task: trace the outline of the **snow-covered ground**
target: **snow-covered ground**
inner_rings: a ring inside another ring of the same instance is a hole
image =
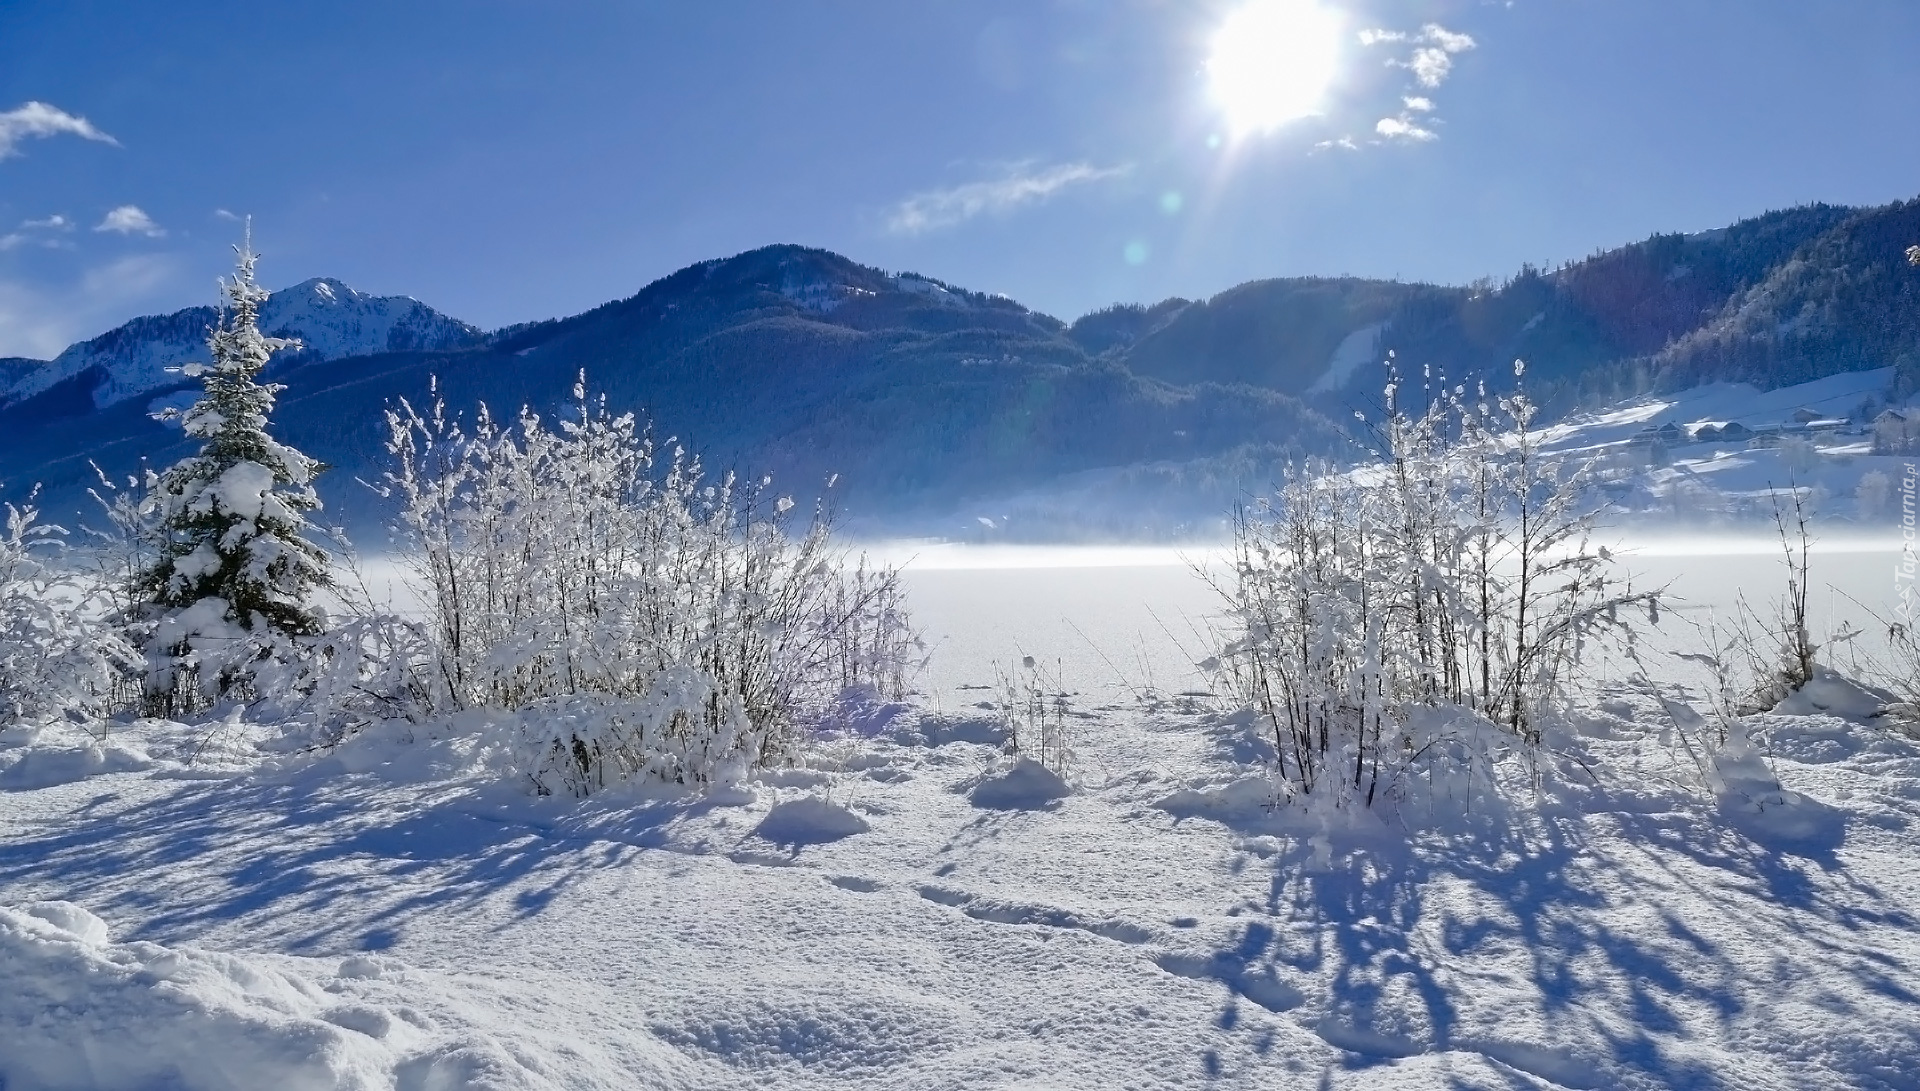
[[[1860,713],[1844,685],[1750,725],[1766,758],[1731,755],[1704,790],[1673,727],[1689,712],[1620,686],[1599,691],[1534,779],[1515,769],[1500,793],[1412,799],[1382,819],[1273,809],[1259,730],[1208,698],[1191,663],[1211,600],[1174,551],[1010,552],[919,548],[910,590],[936,652],[916,706],[871,706],[809,763],[702,801],[603,795],[585,802],[537,798],[485,774],[466,740],[371,733],[328,755],[272,753],[257,729],[138,724],[91,748],[53,731],[0,737],[0,1088],[1170,1088],[1909,1088],[1920,1080],[1920,746]],[[992,686],[1029,654],[1071,694],[1069,785],[1000,757]],[[1772,591],[1765,550],[1647,549],[1638,558],[1703,604]],[[1815,553],[1817,587],[1867,571],[1887,554]]]

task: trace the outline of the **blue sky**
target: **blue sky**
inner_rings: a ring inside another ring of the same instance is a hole
[[[885,269],[918,271],[1069,318],[1110,302],[1206,295],[1260,276],[1352,273],[1458,283],[1575,258],[1658,231],[1699,230],[1807,200],[1872,204],[1920,194],[1920,2],[1883,0],[795,0],[171,4],[6,0],[0,21],[0,354],[46,355],[135,315],[211,301],[239,229],[228,213],[252,213],[269,286],[330,274],[368,291],[408,294],[485,327],[582,311],[692,262],[780,241],[822,246]],[[1274,44],[1276,67],[1328,73],[1306,116],[1254,133],[1222,98],[1217,30],[1248,2],[1324,10],[1332,34]]]

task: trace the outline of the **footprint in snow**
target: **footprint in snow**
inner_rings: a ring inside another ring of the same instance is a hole
[[[884,888],[885,884],[875,880],[852,876],[834,876],[828,880],[833,885],[842,889],[858,893],[874,893]]]
[[[1117,918],[1088,920],[1068,910],[1057,907],[997,901],[945,887],[928,884],[915,888],[922,898],[936,903],[958,909],[968,917],[992,923],[1075,930],[1128,944],[1144,943],[1153,938],[1154,933],[1143,926]]]

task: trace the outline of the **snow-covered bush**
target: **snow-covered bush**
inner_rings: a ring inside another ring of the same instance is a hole
[[[1007,751],[1015,756],[1029,758],[1058,775],[1065,775],[1074,757],[1067,725],[1069,702],[1058,665],[1050,674],[1032,655],[1023,655],[1018,668],[1002,668],[997,662],[994,669],[1001,700],[1000,711],[1008,733]]]
[[[1819,648],[1808,623],[1812,540],[1807,504],[1799,488],[1791,489],[1791,517],[1775,496],[1773,515],[1786,569],[1785,591],[1764,612],[1752,606],[1743,593],[1740,598],[1741,632],[1740,647],[1747,656],[1750,680],[1735,709],[1742,714],[1768,710],[1815,677]]]
[[[363,608],[329,617],[321,632],[310,635],[284,635],[265,630],[258,633],[250,682],[257,702],[254,708],[257,718],[283,725],[290,735],[303,736],[311,745],[328,746],[371,724],[386,721],[425,722],[435,706],[431,676],[434,649],[426,627],[412,618]]]
[[[663,456],[632,415],[615,415],[587,396],[582,377],[572,414],[555,429],[529,410],[502,424],[482,406],[468,425],[449,417],[438,399],[425,416],[404,402],[389,414],[390,450],[397,462],[386,487],[400,499],[410,562],[428,615],[424,701],[436,710],[524,710],[540,734],[539,757],[527,770],[542,790],[583,793],[615,781],[639,779],[700,786],[788,758],[807,725],[825,716],[840,691],[859,685],[898,695],[917,652],[898,577],[889,569],[852,564],[833,543],[824,507],[796,528],[793,501],[728,474],[713,479],[678,445]]]
[[[1283,781],[1296,794],[1328,793],[1371,804],[1414,761],[1425,761],[1442,740],[1409,731],[1416,709],[1451,705],[1501,727],[1514,744],[1538,743],[1544,717],[1565,698],[1588,640],[1604,632],[1631,637],[1634,611],[1657,611],[1658,594],[1636,591],[1611,572],[1609,553],[1589,542],[1600,510],[1590,500],[1589,467],[1548,458],[1531,426],[1536,410],[1523,394],[1470,400],[1463,388],[1431,390],[1424,412],[1403,411],[1397,381],[1386,388],[1386,417],[1376,428],[1381,461],[1346,473],[1312,465],[1289,472],[1277,493],[1236,518],[1233,576],[1216,584],[1231,608],[1231,632],[1218,666],[1231,688],[1269,720]]]
[[[1893,480],[1888,474],[1880,470],[1869,470],[1861,476],[1855,490],[1857,516],[1864,521],[1878,519],[1888,511],[1893,495]]]
[[[289,638],[319,633],[323,622],[311,599],[329,583],[327,555],[309,539],[314,531],[307,515],[321,506],[311,482],[323,467],[308,456],[271,438],[267,427],[279,386],[256,381],[274,351],[298,347],[298,342],[264,336],[257,327],[258,307],[270,294],[256,283],[250,241],[238,249],[235,275],[222,283],[227,306],[208,340],[211,364],[186,364],[181,373],[204,379],[204,394],[180,419],[186,436],[204,440],[200,452],[149,478],[140,514],[155,546],[149,565],[136,578],[149,665],[144,704],[151,715],[178,715],[235,692],[252,696],[252,671]]]
[[[1799,437],[1788,437],[1781,441],[1778,450],[1778,457],[1783,468],[1794,478],[1801,479],[1809,477],[1818,469],[1821,457],[1818,448],[1810,439]]]
[[[111,604],[100,583],[65,562],[66,530],[39,522],[30,497],[26,505],[5,504],[5,531],[0,533],[0,724],[58,718],[90,722],[109,713],[124,696],[140,655],[110,624]]]

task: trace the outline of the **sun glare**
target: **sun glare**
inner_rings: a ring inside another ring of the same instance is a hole
[[[1215,34],[1207,67],[1213,96],[1235,138],[1269,132],[1285,124],[1317,113],[1335,73],[1341,39],[1341,14],[1320,7],[1314,0],[1251,0],[1228,15]]]

